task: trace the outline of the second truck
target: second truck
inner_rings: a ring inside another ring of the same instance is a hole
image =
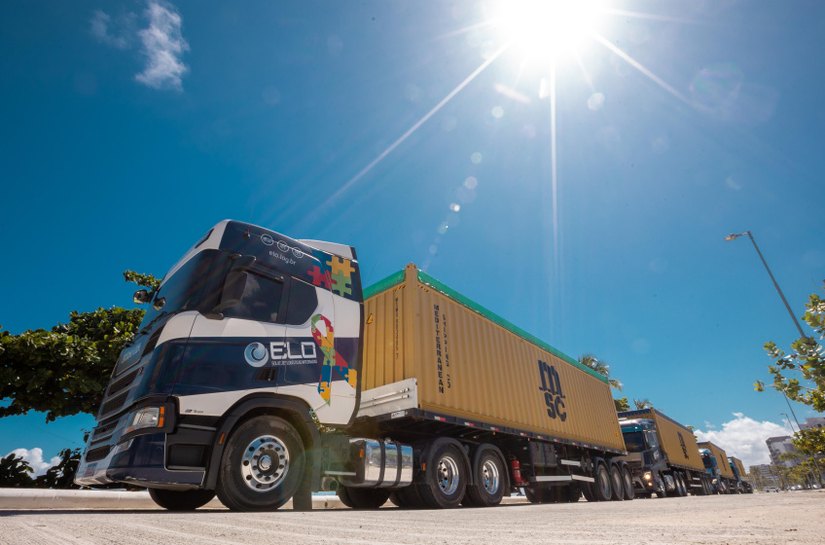
[[[292,499],[294,508],[310,509],[312,490],[335,489],[344,504],[358,508],[377,508],[389,498],[403,507],[491,506],[521,487],[532,502],[558,501],[628,499],[634,496],[633,480],[607,379],[411,266],[364,291],[355,249],[347,245],[296,239],[246,223],[225,220],[216,225],[171,268],[157,290],[136,292],[136,300],[150,305],[138,333],[118,359],[77,473],[76,483],[89,486],[119,482],[147,487],[158,505],[173,510],[196,509],[216,496],[232,510],[272,510]]]

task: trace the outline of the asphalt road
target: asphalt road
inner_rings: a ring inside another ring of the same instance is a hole
[[[221,509],[206,509],[184,514],[146,509],[136,510],[96,509],[0,510],[0,543],[11,545],[48,544],[115,544],[154,545],[159,543],[232,545],[237,544],[292,544],[296,545],[357,544],[371,545],[514,544],[688,544],[817,544],[825,544],[825,492],[815,491],[732,496],[672,498],[618,502],[534,505],[518,503],[485,509],[425,510],[401,510],[389,505],[378,511],[362,512],[345,509],[316,510],[311,512],[234,513]]]

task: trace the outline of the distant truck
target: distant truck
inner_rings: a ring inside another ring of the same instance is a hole
[[[736,490],[740,493],[753,493],[753,485],[747,480],[744,465],[742,461],[739,458],[731,456],[728,460],[736,482]]]
[[[696,495],[706,495],[711,493],[711,481],[706,473],[696,440],[691,430],[653,408],[622,412],[618,414],[625,444],[628,454],[622,458],[630,468],[635,490],[637,496],[648,497],[655,493],[658,497]]]
[[[364,509],[380,507],[389,497],[401,507],[493,506],[520,487],[532,502],[577,501],[581,495],[594,500],[631,499],[634,492],[629,466],[621,458],[626,453],[607,379],[411,266],[363,291],[355,249],[347,245],[296,239],[250,224],[227,220],[216,225],[171,268],[155,292],[137,291],[136,300],[150,305],[136,337],[124,348],[116,364],[77,473],[76,483],[88,486],[118,482],[148,487],[155,503],[170,510],[193,510],[217,496],[232,511],[275,510],[292,498],[295,509],[310,509],[312,490],[335,489],[344,505]]]
[[[738,490],[738,483],[727,457],[726,452],[720,447],[711,442],[702,442],[698,444],[706,472],[710,477],[713,489],[713,493],[720,494],[725,494],[736,493]]]

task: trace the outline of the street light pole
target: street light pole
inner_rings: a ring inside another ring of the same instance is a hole
[[[771,279],[776,290],[785,306],[785,307],[801,337],[805,338],[807,337],[803,331],[801,326],[797,318],[794,314],[789,304],[757,244],[750,230],[740,233],[731,233],[725,237],[725,241],[731,241],[746,235],[750,240]],[[798,429],[801,429],[800,425],[786,394],[782,392],[783,395],[796,423]]]

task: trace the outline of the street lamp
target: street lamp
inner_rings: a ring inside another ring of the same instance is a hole
[[[799,322],[792,310],[766,261],[759,248],[750,230],[740,233],[731,233],[725,237],[725,241],[731,241],[746,235],[750,240],[752,244],[770,277],[776,290],[785,306],[785,307],[800,335],[803,338],[807,337],[803,331]],[[797,428],[800,428],[799,422],[785,393],[782,393],[797,425]]]

